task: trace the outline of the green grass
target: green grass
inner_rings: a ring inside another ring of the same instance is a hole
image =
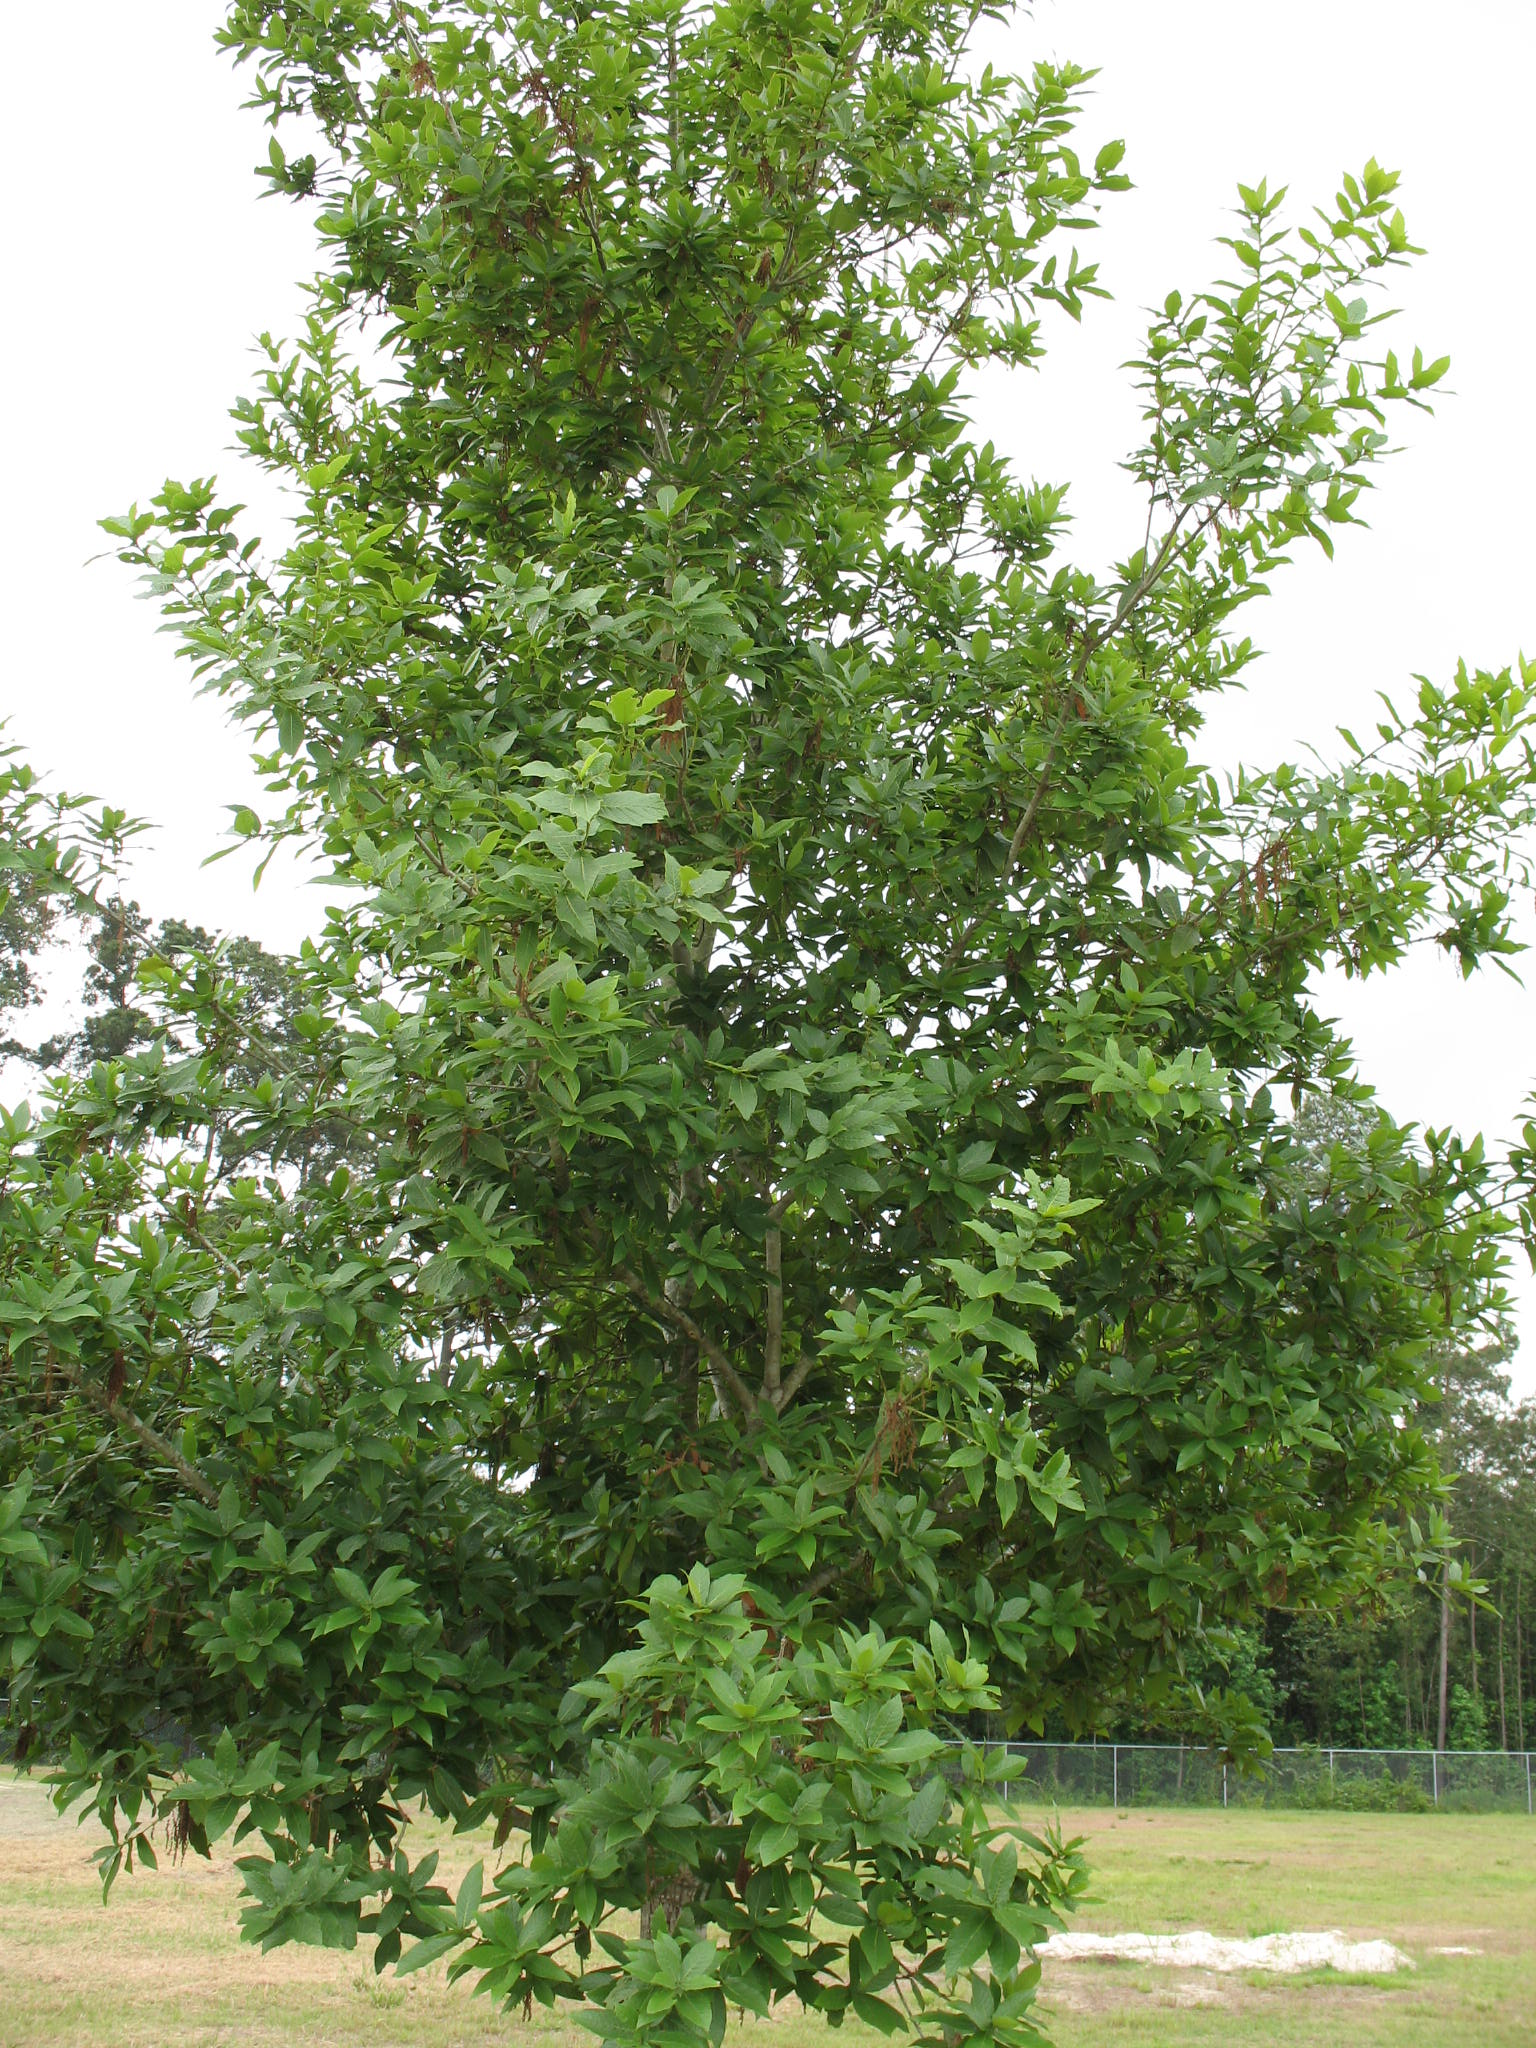
[[[1387,1978],[1220,1976],[1110,1964],[1047,1965],[1042,2006],[1058,2048],[1458,2048],[1529,2048],[1536,2035],[1536,1825],[1523,1817],[1186,1812],[1064,1815],[1089,1842],[1095,1896],[1077,1924],[1116,1932],[1200,1929],[1236,1936],[1337,1927],[1359,1938],[1388,1937],[1415,1957],[1415,1971]],[[367,1957],[287,1948],[266,1958],[237,1943],[228,1859],[122,1879],[104,1910],[91,1860],[94,1835],[55,1818],[37,1784],[0,1780],[0,2048],[404,2048],[475,2048],[493,2042],[544,2048],[590,2048],[593,2037],[565,2018],[505,2016],[429,1971],[400,1982],[374,1980]],[[802,2016],[772,2022],[773,2048],[826,2048],[823,2028]],[[732,2048],[764,2048],[765,2023],[746,2022]],[[874,2037],[850,2026],[840,2038],[843,2048],[873,2048]],[[456,1843],[444,1863],[467,1864],[474,1851]],[[1449,1945],[1478,1948],[1477,1956],[1435,1955]]]

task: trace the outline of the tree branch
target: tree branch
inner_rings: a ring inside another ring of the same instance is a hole
[[[812,1348],[803,1352],[801,1357],[773,1400],[776,1412],[782,1414],[791,1404],[808,1377],[820,1354]]]
[[[750,1420],[756,1412],[758,1403],[750,1388],[719,1346],[683,1308],[661,1296],[653,1295],[640,1278],[627,1267],[617,1267],[614,1273],[627,1290],[656,1316],[669,1323],[698,1346],[708,1362],[718,1387],[722,1381],[730,1390],[741,1410],[744,1419]]]
[[[776,1221],[766,1232],[764,1253],[766,1277],[766,1328],[763,1391],[778,1409],[782,1361],[783,1316],[782,1261],[782,1232]]]
[[[121,1400],[111,1397],[77,1369],[56,1358],[54,1368],[84,1396],[88,1402],[136,1438],[142,1445],[174,1470],[185,1486],[208,1505],[216,1506],[219,1498],[218,1491],[182,1454],[177,1447],[126,1407]]]
[[[1158,582],[1183,533],[1185,511],[1177,513],[1154,558],[1134,584],[1124,592],[1112,617],[1099,628],[1087,631],[1050,738],[1035,787],[1011,837],[999,879],[1006,889],[1052,783],[1057,752],[1067,723],[1072,691],[1084,682],[1091,657],[1116,634]],[[944,961],[945,972],[958,964],[983,914],[979,909],[967,922]],[[1188,539],[1198,540],[1221,513],[1219,502],[1200,519]]]
[[[694,443],[710,424],[710,415],[764,307],[785,293],[794,280],[790,274],[795,259],[800,218],[791,217],[780,254],[759,297],[740,312],[699,407],[699,417],[690,439]],[[864,27],[842,53],[833,68],[809,138],[811,145],[810,168],[804,196],[810,208],[816,204],[825,157],[825,124],[835,91],[856,65],[870,32]]]

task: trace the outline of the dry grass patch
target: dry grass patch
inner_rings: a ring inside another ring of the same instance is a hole
[[[1535,2037],[1532,1959],[1536,1954],[1536,1824],[1521,1816],[1359,1815],[1193,1811],[1067,1814],[1067,1827],[1087,1838],[1095,1894],[1076,1924],[1105,1931],[1175,1932],[1197,1928],[1241,1938],[1278,1932],[1338,1928],[1354,1939],[1385,1938],[1410,1953],[1415,1971],[1377,1979],[1342,1979],[1327,1971],[1283,1979],[1253,1974],[1232,1979],[1119,1964],[1063,1964],[1047,1970],[1043,2000],[1062,2048],[1296,2048],[1530,2048]],[[1436,1954],[1448,1945],[1478,1948],[1476,1956]]]
[[[1229,1977],[1113,1963],[1047,1964],[1043,2001],[1059,2048],[1476,2048],[1532,2048],[1536,1943],[1536,1825],[1519,1817],[1083,1812],[1063,1816],[1069,1830],[1087,1836],[1096,1884],[1078,1925],[1108,1931],[1174,1932],[1196,1928],[1238,1937],[1336,1927],[1356,1938],[1387,1938],[1410,1952],[1416,1971],[1384,1979]],[[507,2016],[430,1970],[402,1982],[374,1979],[365,1946],[351,1955],[290,1947],[266,1957],[238,1942],[230,1854],[120,1880],[105,1910],[91,1856],[97,1833],[57,1818],[39,1784],[0,1780],[0,2048],[403,2048],[471,2048],[522,2041],[526,2048],[592,2048],[586,2031],[543,2013]],[[748,2021],[728,2048],[774,2048],[828,2048],[820,2021],[793,2013],[770,2025]],[[444,1847],[449,1882],[477,1851],[461,1841]],[[843,2048],[872,2048],[874,2037],[850,2025]],[[1478,1948],[1479,1955],[1435,1954],[1445,1947]]]

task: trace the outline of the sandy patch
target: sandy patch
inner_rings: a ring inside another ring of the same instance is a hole
[[[1287,1973],[1327,1968],[1346,1974],[1385,1974],[1414,1967],[1409,1956],[1386,1940],[1352,1941],[1340,1931],[1274,1934],[1246,1940],[1220,1937],[1198,1930],[1173,1935],[1069,1933],[1053,1935],[1040,1950],[1042,1958],[1053,1962],[1118,1961],[1226,1973],[1252,1970]]]

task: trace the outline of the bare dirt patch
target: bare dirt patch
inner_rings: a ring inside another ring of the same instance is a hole
[[[1225,1974],[1252,1970],[1288,1974],[1327,1968],[1348,1975],[1383,1975],[1414,1967],[1410,1957],[1385,1939],[1354,1941],[1340,1931],[1278,1933],[1247,1939],[1216,1936],[1200,1929],[1174,1934],[1068,1932],[1051,1937],[1041,1951],[1043,1959],[1069,1961],[1125,1961],[1164,1968],[1201,1970]]]

